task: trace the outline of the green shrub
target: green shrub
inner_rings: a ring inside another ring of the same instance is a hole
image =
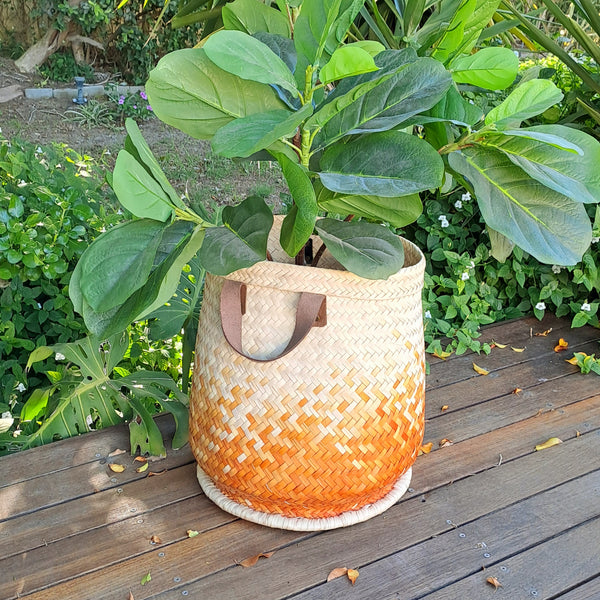
[[[87,83],[95,83],[94,72],[93,68],[87,64],[77,64],[73,55],[70,51],[66,51],[57,52],[49,56],[45,63],[39,67],[39,71],[43,78],[53,81],[72,82],[75,76],[80,76],[85,77]]]
[[[600,217],[596,210],[593,244],[578,265],[569,267],[542,264],[516,246],[506,262],[500,262],[489,255],[489,238],[476,203],[464,189],[448,194],[431,195],[424,202],[424,212],[415,223],[402,232],[424,250],[427,262],[424,293],[425,335],[428,352],[440,355],[448,350],[461,354],[468,350],[489,352],[489,346],[478,341],[480,326],[491,323],[532,314],[541,319],[546,311],[572,318],[572,326],[577,327],[588,323],[598,327],[598,315],[600,284]],[[449,338],[447,345],[443,348],[442,338]],[[590,207],[590,217],[595,209]]]
[[[92,239],[119,217],[107,201],[99,170],[90,157],[80,155],[63,145],[37,147],[32,144],[13,140],[0,143],[0,413],[10,410],[17,415],[25,392],[46,381],[40,372],[53,365],[47,363],[25,375],[25,369],[30,352],[37,346],[71,341],[86,334],[83,321],[73,310],[67,291],[70,274],[79,257]]]

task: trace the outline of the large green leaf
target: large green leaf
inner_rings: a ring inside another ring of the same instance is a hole
[[[249,80],[261,83],[277,85],[293,93],[297,92],[294,76],[283,61],[266,45],[255,38],[241,31],[233,31],[223,30],[214,34],[207,39],[203,47],[207,57],[215,64],[222,69],[245,80]]]
[[[300,110],[293,112],[286,110],[278,110],[255,114],[235,120],[218,130],[211,142],[211,146],[214,152],[228,158],[239,157],[248,157],[261,150],[267,148],[281,138],[293,137],[302,121],[312,113],[312,104],[306,104]]]
[[[185,204],[171,185],[142,135],[137,123],[133,119],[129,118],[125,121],[126,130],[128,134],[125,140],[125,148],[139,163],[143,165],[149,175],[155,179],[170,199],[172,203],[180,208],[185,209]]]
[[[288,37],[291,35],[290,24],[288,19],[283,13],[256,0],[235,0],[224,5],[222,9],[222,17],[225,28],[231,30],[239,30],[251,35],[257,32],[267,32]]]
[[[167,224],[151,219],[140,219],[115,226],[97,238],[81,257],[81,276],[80,287],[86,301],[96,311],[106,311],[121,304],[146,282],[154,264],[154,259]]]
[[[371,54],[359,46],[348,44],[341,47],[335,50],[330,59],[319,72],[319,78],[322,84],[330,83],[344,78],[353,76],[378,70]]]
[[[384,226],[363,221],[353,222],[338,221],[334,219],[324,218],[317,221],[316,226],[317,232],[333,256],[348,270],[366,279],[385,279],[399,271],[404,263],[404,251],[401,239]]]
[[[500,47],[486,47],[471,55],[461,56],[452,63],[452,76],[455,82],[474,85],[488,90],[500,90],[505,89],[513,83],[517,75],[519,60],[511,49]]]
[[[207,271],[216,275],[224,276],[236,270],[249,267],[266,258],[267,239],[273,223],[273,214],[262,198],[255,196],[250,196],[238,205],[225,207],[222,214],[224,226],[212,228],[207,231],[204,242],[198,254],[199,259],[202,265]]]
[[[502,103],[491,110],[486,116],[485,125],[495,124],[498,129],[505,129],[519,126],[522,121],[540,114],[560,101],[564,94],[549,80],[543,80],[535,79],[526,82],[516,88]]]
[[[313,151],[317,151],[335,142],[349,133],[374,132],[387,130],[397,126],[414,115],[427,110],[436,104],[444,95],[452,84],[451,76],[438,61],[428,58],[419,58],[409,63],[403,62],[411,55],[403,51],[396,51],[400,65],[391,71],[387,69],[372,73],[359,81],[364,81],[341,96],[337,94],[307,121],[306,128],[320,128],[313,142]],[[387,54],[381,59],[386,62],[393,59]]]
[[[130,323],[141,318],[151,309],[167,300],[175,291],[182,266],[179,261],[181,255],[189,251],[189,246],[198,243],[198,237],[194,236],[189,232],[185,232],[180,237],[170,236],[165,245],[164,251],[157,252],[157,259],[153,270],[143,285],[126,299],[123,303],[109,310],[101,312],[96,311],[82,298],[81,303],[81,313],[88,328],[92,333],[100,337],[105,337],[124,330]],[[78,274],[76,269],[73,274],[70,284],[70,294],[77,296],[76,290],[78,286]],[[181,223],[175,223],[171,228],[181,226]],[[165,282],[169,282],[170,288],[166,289]]]
[[[151,71],[146,89],[155,114],[163,121],[199,139],[210,139],[218,129],[234,119],[258,113],[285,108],[284,103],[278,98],[274,89],[268,85],[242,79],[221,69],[208,59],[203,49],[183,49],[168,54],[160,60],[156,68]]]
[[[439,187],[442,182],[444,167],[442,159],[431,145],[415,136],[396,131],[389,131],[357,137],[345,144],[330,146],[322,156],[320,177],[323,185],[332,191],[347,194],[392,197],[408,195],[425,190]]]
[[[442,99],[428,111],[424,114],[417,115],[413,120],[423,122],[447,121],[460,125],[472,126],[483,118],[483,112],[479,107],[465,100],[454,85],[452,85]]]
[[[481,144],[501,151],[516,165],[520,167],[533,178],[550,188],[578,202],[595,203],[600,202],[600,143],[590,136],[578,130],[558,125],[550,126],[539,126],[523,129],[520,133],[531,132],[532,136],[540,136],[546,135],[554,142],[556,137],[564,137],[564,146],[571,144],[581,149],[579,153],[559,147],[554,143],[548,143],[539,139],[509,135],[509,132],[486,135]]]
[[[421,200],[418,194],[388,198],[378,196],[337,194],[323,187],[323,192],[317,196],[319,207],[327,212],[342,215],[353,215],[385,222],[397,228],[403,227],[415,221],[421,214],[423,209]]]
[[[343,41],[350,26],[366,0],[303,0],[300,12],[294,27],[294,41],[297,53],[296,81],[299,89],[304,90],[306,68],[310,65],[317,66],[326,64],[333,53]]]
[[[293,162],[285,155],[279,154],[275,156],[281,167],[291,195],[294,201],[294,206],[283,222],[280,234],[280,242],[283,249],[291,256],[295,256],[306,243],[313,232],[318,210],[314,189],[306,168]]]
[[[447,61],[461,45],[463,41],[465,25],[467,21],[473,13],[477,4],[477,0],[461,0],[449,22],[441,24],[445,28],[441,37],[436,43],[432,53],[433,57],[443,63]]]
[[[112,186],[121,204],[134,215],[140,218],[146,218],[165,222],[174,215],[174,206],[170,198],[159,183],[153,178],[136,158],[126,150],[121,150],[118,155],[113,172]]]
[[[482,215],[487,224],[541,261],[549,264],[572,265],[580,261],[591,240],[591,226],[585,207],[531,179],[522,169],[512,163],[507,156],[496,150],[474,147],[449,154],[450,166],[468,179],[473,186]]]
[[[95,428],[117,424],[136,416],[130,405],[131,400],[149,398],[171,409],[174,401],[165,400],[166,393],[171,392],[180,400],[185,399],[172,379],[163,373],[140,371],[130,376],[117,379],[111,378],[113,370],[122,359],[129,344],[128,336],[124,333],[115,335],[104,341],[99,338],[89,337],[66,344],[57,344],[49,347],[53,352],[62,354],[68,362],[75,364],[80,369],[78,374],[69,373],[47,390],[51,402],[38,402],[39,413],[34,416],[42,422],[38,430],[26,438],[25,449],[53,441],[57,438],[68,438],[91,430],[90,423],[98,419]],[[157,456],[166,454],[162,438],[150,437],[152,426],[141,433],[146,433],[145,439],[151,438],[143,450]],[[181,416],[186,409],[183,405],[176,409],[177,443],[181,443],[187,432],[187,426]],[[30,406],[29,416],[34,411]]]
[[[500,4],[502,0],[476,0],[474,8],[464,23],[462,40],[458,46],[451,54],[454,56],[458,56],[462,54],[469,54],[476,44],[483,29],[487,27]]]

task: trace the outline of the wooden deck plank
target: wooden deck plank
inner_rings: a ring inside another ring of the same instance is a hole
[[[591,580],[581,585],[577,585],[574,589],[564,594],[557,596],[555,600],[598,600],[600,597],[600,573]]]
[[[531,318],[487,327],[481,338],[527,348],[522,354],[496,347],[489,356],[465,355],[432,362],[428,378],[426,440],[434,441],[434,451],[417,459],[409,493],[386,513],[351,528],[318,533],[276,531],[236,519],[212,505],[199,490],[189,449],[170,453],[166,460],[151,464],[151,470],[169,469],[162,476],[149,478],[135,472],[131,457],[124,453],[113,460],[128,465],[124,474],[111,473],[106,464],[109,452],[128,445],[127,427],[113,428],[0,459],[0,598],[43,600],[90,598],[94,600],[127,600],[130,590],[136,600],[172,600],[184,596],[209,600],[353,598],[364,600],[408,600],[447,591],[446,600],[472,600],[499,597],[520,600],[521,586],[530,583],[526,566],[539,559],[551,570],[553,543],[570,550],[591,540],[578,534],[600,517],[600,382],[595,375],[584,376],[564,361],[574,349],[597,353],[600,331],[587,327],[571,331],[568,321],[548,316],[541,322]],[[596,600],[600,578],[593,559],[583,558],[580,565],[587,573],[551,574],[548,588],[540,588],[549,600]],[[337,566],[359,567],[361,575],[354,589],[344,578],[324,585],[328,571]],[[511,580],[501,569],[503,587],[496,591],[481,579],[483,564],[488,570],[510,568]],[[236,564],[246,558],[273,549],[275,554],[247,570]],[[565,443],[541,452],[534,452],[534,446],[556,435]],[[558,354],[552,350],[560,336],[570,341],[569,352]],[[471,542],[482,539],[491,550],[489,560]],[[473,370],[473,361],[490,370],[490,376],[477,376]],[[160,424],[168,438],[173,423],[169,417]],[[439,449],[436,443],[444,437],[455,443]],[[548,337],[530,337],[552,326]],[[149,544],[152,534],[161,537],[160,545]],[[200,535],[188,539],[186,530],[195,529]],[[141,580],[149,572],[153,579],[142,587]],[[524,391],[511,395],[515,387]]]
[[[410,498],[389,509],[386,513],[350,529],[325,532],[308,540],[287,545],[272,557],[241,573],[241,569],[228,569],[211,577],[192,582],[183,581],[183,586],[157,596],[161,600],[173,600],[185,588],[192,597],[210,597],[215,600],[234,598],[238,600],[251,600],[259,588],[263,600],[283,598],[323,583],[330,571],[337,567],[360,567],[436,536],[441,535],[476,519],[515,503],[524,497],[529,497],[600,468],[600,430],[553,448],[552,470],[542,468],[550,458],[542,453],[535,453],[467,479],[437,488],[428,494],[425,503],[418,497]],[[598,454],[584,463],[573,461],[576,446],[578,455]],[[261,551],[271,550],[276,547],[272,544]],[[216,590],[227,590],[221,596]]]
[[[507,567],[503,561],[546,541],[566,530],[598,516],[600,492],[590,493],[590,488],[600,490],[600,470],[576,480],[568,482],[439,536],[425,541],[404,551],[360,568],[361,587],[350,586],[348,581],[342,580],[323,585],[294,597],[298,600],[325,600],[334,596],[344,597],[344,600],[361,600],[365,598],[385,599],[399,597],[403,600],[415,600],[472,575],[479,577],[485,567],[484,583],[486,577],[494,574],[502,581]],[[451,596],[453,598],[474,599],[491,595],[487,589],[480,589],[480,595]],[[507,581],[506,592],[512,594]],[[572,506],[571,510],[564,510],[565,505]]]
[[[496,577],[502,584],[505,595],[513,600],[530,600],[534,598],[549,599],[574,586],[581,578],[600,572],[600,554],[597,550],[600,537],[600,518],[596,518],[571,529],[547,541],[504,561],[499,565],[488,569],[484,572],[475,574],[452,585],[423,597],[423,600],[455,600],[459,598],[476,598],[493,597],[494,588],[485,583],[487,577]]]

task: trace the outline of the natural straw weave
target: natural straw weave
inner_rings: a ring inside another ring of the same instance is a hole
[[[293,330],[299,292],[307,291],[327,296],[327,326],[311,329],[307,337],[289,354],[272,362],[258,363],[242,356],[229,347],[221,329],[219,307],[223,277],[207,276],[199,325],[190,406],[190,444],[199,465],[199,478],[206,493],[224,509],[245,518],[279,528],[324,529],[351,524],[383,512],[405,492],[423,434],[425,378],[421,299],[425,258],[416,246],[405,240],[405,268],[387,280],[366,280],[339,268],[316,268],[266,261],[227,276],[247,285],[246,313],[243,319],[242,339],[245,353],[258,358],[274,357],[285,348]],[[268,243],[275,261],[290,260],[277,245],[279,219]],[[324,264],[335,267],[330,256]]]

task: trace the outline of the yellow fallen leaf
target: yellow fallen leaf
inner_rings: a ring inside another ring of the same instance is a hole
[[[473,368],[478,374],[483,375],[488,375],[489,373],[490,372],[486,370],[481,367],[480,367],[474,363],[473,364]]]
[[[253,566],[257,563],[260,558],[270,558],[275,552],[268,552],[266,553],[261,553],[252,557],[245,559],[238,564],[245,568]]]
[[[126,468],[124,465],[116,463],[109,463],[108,466],[110,470],[116,473],[122,473]]]
[[[493,339],[492,341],[492,345],[495,347],[499,347],[497,348],[503,349],[507,347],[507,345],[506,344],[502,344],[494,341]]]
[[[446,447],[453,445],[453,442],[450,440],[446,438],[444,438],[439,443],[439,448]]]
[[[521,391],[522,393],[522,389],[517,387],[518,388],[516,388],[510,393],[513,394],[518,395]]]
[[[542,332],[535,333],[535,336],[540,336],[545,337],[549,335],[552,331],[552,328],[550,328]]]
[[[352,585],[354,585],[359,575],[359,571],[354,569],[348,569],[347,574],[348,578],[350,581]]]
[[[198,536],[199,534],[199,532],[195,530],[187,530],[187,534],[188,538],[192,538]]]
[[[562,338],[560,338],[558,343],[554,348],[554,352],[561,352],[567,350],[568,346],[568,342],[566,341]]]
[[[515,352],[519,353],[524,352],[525,348],[520,348],[512,347],[511,345],[511,349]]]
[[[579,364],[578,363],[578,360],[576,356],[574,356],[570,359],[569,359],[564,360],[570,364],[575,365]]]
[[[327,581],[328,582],[348,574],[348,569],[344,567],[339,567],[334,569],[328,574]]]
[[[486,579],[486,582],[491,585],[496,589],[500,588],[498,587],[503,587],[501,583],[498,580],[498,579],[492,576],[491,576]]]
[[[140,467],[136,468],[136,472],[140,473],[145,471],[148,469],[149,465],[147,462],[143,464]]]
[[[146,463],[148,462],[146,458],[141,456],[136,456],[134,459],[135,462],[139,462]]]
[[[126,453],[126,450],[118,449],[117,449],[112,452],[108,454],[108,457],[112,457]]]
[[[433,443],[431,442],[428,443],[423,445],[419,448],[418,454],[419,456],[423,454],[428,454],[432,451]]]
[[[440,351],[436,348],[433,353],[433,355],[443,360],[444,360],[452,354],[452,352],[444,351]]]
[[[535,446],[535,450],[538,451],[546,449],[559,444],[562,443],[562,440],[556,437],[552,437],[545,442],[541,444],[539,444]]]
[[[578,430],[576,430],[576,437],[580,437],[581,436],[581,432]]]
[[[444,405],[441,407],[441,411],[443,412],[448,410],[449,406],[448,405]]]

